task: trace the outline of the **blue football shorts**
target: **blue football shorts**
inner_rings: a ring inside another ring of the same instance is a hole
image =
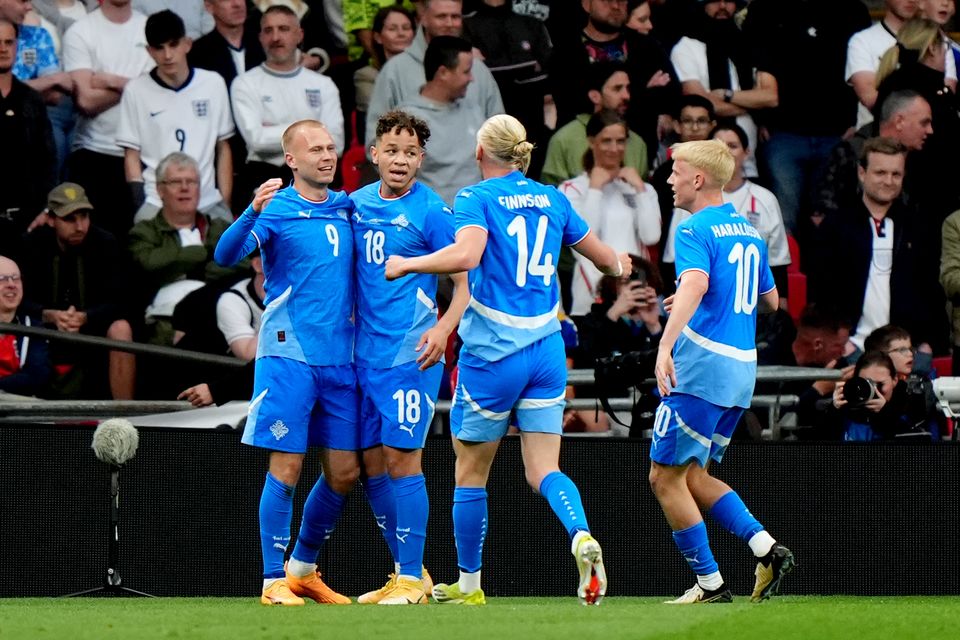
[[[460,440],[470,442],[497,441],[505,435],[511,420],[523,432],[538,432],[561,435],[567,377],[565,349],[560,332],[556,332],[496,362],[489,362],[465,353],[459,360],[459,375],[451,412],[451,431]]]
[[[291,359],[278,357],[262,357],[256,361],[253,396],[248,409],[248,416],[242,439],[243,443],[272,450],[294,453],[305,453],[310,445],[352,451],[359,449],[358,424],[358,398],[356,376],[353,365],[315,366]]]
[[[683,466],[694,459],[704,468],[710,459],[720,462],[744,409],[739,407],[722,407],[692,395],[673,393],[662,398],[655,417],[653,438],[650,454],[650,459],[662,465]]]
[[[411,450],[423,448],[435,411],[435,404],[444,366],[439,363],[422,372],[417,362],[409,362],[390,368],[380,369],[357,367],[357,378],[361,394],[360,405],[360,448],[365,449],[384,444],[397,449]]]

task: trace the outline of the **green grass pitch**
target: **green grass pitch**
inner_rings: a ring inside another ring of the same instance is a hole
[[[304,608],[262,607],[256,598],[190,598],[137,599],[117,598],[51,599],[0,599],[0,639],[100,640],[123,639],[244,640],[248,639],[303,640],[362,638],[454,640],[518,638],[534,640],[577,639],[714,639],[759,640],[884,638],[953,639],[959,637],[960,601],[955,597],[855,597],[839,596],[799,597],[783,596],[755,606],[742,596],[732,604],[670,607],[661,603],[663,598],[608,597],[600,607],[583,607],[574,598],[490,598],[486,607],[440,606],[318,606],[309,601]]]

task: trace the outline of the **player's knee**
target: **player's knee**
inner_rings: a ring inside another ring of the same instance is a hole
[[[326,481],[333,490],[338,494],[345,495],[351,491],[360,477],[360,469],[359,464],[350,466],[342,465],[325,472]]]
[[[123,319],[119,319],[110,324],[106,333],[106,337],[110,339],[122,341],[132,341],[133,337],[132,329],[128,321]]]
[[[659,496],[668,491],[671,485],[672,476],[666,471],[655,464],[651,466],[648,478],[649,483],[652,490],[655,495]]]
[[[302,468],[302,457],[290,456],[283,456],[271,460],[270,465],[270,474],[279,481],[289,486],[295,486],[298,482]]]

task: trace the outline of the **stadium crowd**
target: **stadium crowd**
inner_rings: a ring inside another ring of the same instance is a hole
[[[738,168],[723,197],[763,235],[782,307],[757,325],[760,363],[829,367],[872,378],[881,393],[865,415],[844,413],[843,385],[821,382],[798,388],[800,419],[817,438],[874,439],[912,433],[943,435],[920,380],[960,370],[960,306],[960,188],[950,153],[960,141],[960,104],[956,96],[960,47],[947,36],[956,8],[950,0],[795,0],[309,0],[0,0],[0,310],[0,320],[128,341],[146,342],[254,360],[264,296],[262,264],[256,255],[227,270],[212,260],[217,241],[265,179],[290,179],[279,136],[295,120],[316,119],[327,125],[340,155],[338,185],[349,193],[377,178],[367,158],[379,116],[397,107],[426,121],[432,133],[419,177],[450,205],[458,190],[481,180],[474,156],[477,129],[488,117],[505,111],[522,121],[535,148],[529,176],[557,186],[602,241],[635,257],[630,282],[616,282],[568,252],[559,262],[569,363],[591,369],[596,357],[655,347],[666,320],[660,303],[673,290],[673,235],[690,213],[672,206],[670,144],[714,138],[729,146]],[[49,398],[170,398],[194,384],[183,396],[199,405],[249,396],[250,382],[215,386],[215,370],[3,334],[0,338],[0,391]],[[568,414],[565,424],[588,430],[607,428],[591,416]]]

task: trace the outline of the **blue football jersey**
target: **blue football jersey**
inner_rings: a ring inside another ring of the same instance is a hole
[[[350,194],[355,208],[352,219],[357,285],[357,324],[355,360],[358,365],[370,368],[387,368],[415,360],[419,356],[415,348],[423,332],[436,324],[437,318],[436,298],[437,276],[433,274],[412,274],[394,281],[387,281],[384,276],[385,260],[391,255],[409,257],[429,254],[454,242],[454,212],[426,185],[415,182],[410,190],[399,198],[386,199],[379,194],[380,181]]]
[[[265,278],[266,299],[259,337],[257,358],[268,356],[283,357],[317,366],[351,364],[354,338],[353,311],[355,299],[351,218],[354,204],[343,192],[329,191],[326,201],[316,202],[306,199],[291,186],[279,191],[258,216],[249,209],[222,235],[215,252],[215,258],[219,264],[233,264],[260,246]]]
[[[487,231],[487,244],[479,265],[469,273],[471,299],[460,325],[459,334],[463,342],[463,351],[493,363],[561,329],[558,315],[560,304],[556,267],[561,246],[576,244],[588,234],[590,228],[575,212],[567,199],[553,187],[540,184],[515,171],[505,176],[486,180],[461,190],[455,198],[456,230],[476,226]]]
[[[774,289],[775,285],[768,263],[767,248],[758,231],[728,203],[718,207],[705,208],[680,224],[675,237],[676,271],[680,280],[686,272],[701,271],[709,277],[708,289],[695,313],[677,340],[673,353],[678,384],[674,391],[696,396],[723,407],[749,407],[756,379],[756,351],[755,340],[757,305],[761,295]]]

